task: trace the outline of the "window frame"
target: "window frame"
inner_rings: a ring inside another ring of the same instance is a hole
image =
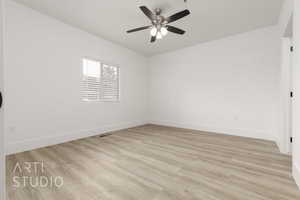
[[[121,68],[117,64],[113,64],[112,62],[101,61],[101,60],[86,56],[81,58],[81,81],[83,81],[84,77],[85,77],[83,73],[83,61],[85,60],[89,60],[100,63],[100,83],[102,80],[102,66],[105,65],[116,67],[118,71],[118,99],[116,100],[107,99],[103,99],[99,98],[98,100],[83,100],[83,99],[80,93],[80,96],[81,102],[88,103],[95,103],[99,102],[99,103],[103,102],[114,103],[120,103],[121,99],[121,75],[120,77],[121,72]]]

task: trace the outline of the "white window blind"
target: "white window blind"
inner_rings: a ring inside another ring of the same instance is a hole
[[[83,101],[119,101],[119,68],[117,67],[101,63],[102,62],[87,59],[83,59],[83,75],[81,87],[81,97]]]
[[[118,101],[119,99],[119,68],[117,67],[104,64],[103,64],[101,68],[101,90],[100,97],[102,100],[109,101]]]

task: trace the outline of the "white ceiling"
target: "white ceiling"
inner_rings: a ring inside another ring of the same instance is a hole
[[[56,18],[64,22],[80,28],[86,31],[124,46],[148,56],[193,45],[198,43],[212,40],[239,33],[248,31],[266,26],[273,25],[277,23],[283,0],[188,0],[186,5],[183,0],[15,0],[48,15]],[[142,5],[145,5],[153,9],[158,7],[163,9],[163,15],[167,16],[173,14],[186,8],[190,9],[191,15],[171,24],[187,31],[184,36],[169,33],[164,39],[150,45],[150,35],[148,30],[135,33],[127,34],[125,30],[151,24],[138,7]]]

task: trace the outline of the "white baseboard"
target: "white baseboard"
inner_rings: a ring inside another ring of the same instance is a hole
[[[144,121],[135,121],[137,122],[122,123],[115,125],[106,126],[99,128],[88,130],[84,130],[72,132],[61,134],[56,134],[48,137],[44,137],[7,144],[5,150],[6,155],[22,152],[44,147],[63,143],[75,140],[93,136],[104,134],[108,132],[120,130],[142,125],[149,124],[148,122]],[[150,124],[153,124],[166,126],[182,128],[198,130],[202,131],[219,133],[223,134],[254,138],[275,141],[277,141],[273,138],[269,136],[272,135],[262,131],[256,131],[246,130],[227,128],[219,128],[204,126],[198,126],[185,124],[175,123],[163,121],[150,121]]]
[[[256,131],[251,130],[237,129],[232,128],[216,127],[202,126],[187,124],[176,123],[172,122],[164,121],[151,121],[148,123],[159,125],[173,127],[189,129],[197,130],[201,131],[217,133],[229,135],[245,137],[259,139],[267,140],[271,141],[276,142],[276,138],[273,137],[272,134],[266,131],[260,131],[254,130]]]
[[[10,143],[5,146],[5,154],[8,155],[17,153],[31,150],[49,146],[63,143],[75,140],[93,136],[100,135],[110,132],[130,128],[147,124],[145,121],[135,121],[137,122],[122,123],[115,125],[105,126],[100,128],[89,130],[84,130],[73,132],[66,133],[62,134],[56,134],[49,137],[43,137],[36,139],[27,140],[14,143]]]
[[[300,167],[298,165],[294,164],[293,165],[293,176],[295,181],[299,188],[300,190]]]

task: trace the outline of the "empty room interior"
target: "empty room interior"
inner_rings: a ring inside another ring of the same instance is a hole
[[[0,153],[0,200],[215,200],[300,200],[300,1],[296,0],[70,0],[0,0]]]

